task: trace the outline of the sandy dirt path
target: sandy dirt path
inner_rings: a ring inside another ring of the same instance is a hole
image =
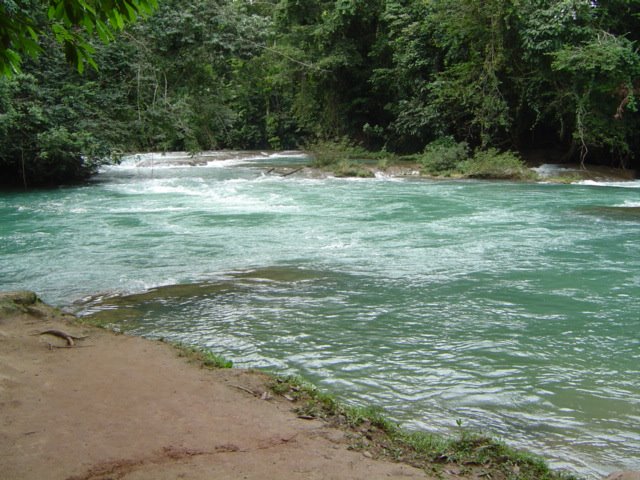
[[[423,471],[404,465],[371,459],[365,453],[349,450],[346,434],[319,421],[299,419],[284,398],[261,399],[259,394],[266,390],[266,376],[239,370],[206,370],[189,363],[172,347],[165,344],[80,325],[40,304],[17,311],[0,310],[0,476],[3,480],[174,479],[409,479],[428,478]],[[77,336],[89,336],[68,349],[64,339],[38,333],[48,329],[58,329]]]

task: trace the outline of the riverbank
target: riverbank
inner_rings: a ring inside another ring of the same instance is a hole
[[[5,480],[52,479],[193,479],[232,478],[260,479],[277,478],[355,478],[427,478],[424,471],[405,465],[368,458],[366,452],[350,450],[348,433],[331,427],[322,421],[305,419],[293,414],[288,400],[268,393],[268,377],[259,373],[233,369],[206,370],[188,363],[176,349],[166,344],[113,333],[102,329],[79,324],[70,316],[24,296],[12,305],[5,302],[0,314],[0,403],[3,412],[0,433],[0,470]],[[53,335],[39,333],[48,330],[61,331],[82,339],[68,341]]]
[[[512,171],[498,165],[484,173],[475,174],[463,173],[454,169],[436,173],[430,170],[413,155],[401,156],[388,155],[361,151],[351,152],[342,150],[327,159],[322,156],[326,152],[282,152],[282,155],[302,156],[306,155],[310,161],[308,165],[280,166],[270,166],[263,168],[264,174],[285,177],[294,176],[320,179],[330,177],[370,178],[375,177],[429,179],[427,180],[464,180],[468,179],[505,180],[567,184],[589,181],[598,182],[630,182],[638,179],[638,174],[636,170],[600,165],[583,165],[572,163],[561,163],[554,157],[534,152],[523,157],[521,168]],[[264,152],[239,152],[252,156],[247,158],[268,158],[269,154]]]
[[[465,436],[447,445],[443,453],[428,459],[419,444],[433,437],[401,436],[382,418],[353,415],[354,410],[342,409],[326,396],[312,394],[303,387],[256,372],[237,369],[203,369],[180,350],[161,342],[122,335],[81,323],[76,318],[40,302],[34,294],[25,292],[18,294],[0,294],[0,402],[3,412],[0,440],[0,469],[5,479],[129,479],[294,478],[306,479],[437,478],[562,478],[536,460],[475,436]]]

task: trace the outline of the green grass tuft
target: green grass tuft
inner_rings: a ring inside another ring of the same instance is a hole
[[[233,362],[206,349],[202,348],[178,343],[179,344],[173,344],[178,351],[178,355],[186,358],[191,362],[198,363],[203,367],[211,369],[233,368]]]

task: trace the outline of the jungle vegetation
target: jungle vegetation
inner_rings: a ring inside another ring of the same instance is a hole
[[[373,151],[421,155],[430,168],[446,170],[450,162],[497,157],[543,149],[555,153],[557,160],[638,168],[640,152],[640,116],[637,97],[640,93],[640,0],[161,0],[152,15],[150,2],[99,1],[100,6],[125,5],[119,17],[95,16],[74,29],[68,18],[56,19],[46,1],[2,2],[31,22],[26,45],[18,59],[8,51],[21,52],[4,23],[0,22],[4,74],[0,80],[0,183],[22,185],[57,184],[85,178],[111,155],[127,151],[298,148],[317,142],[338,141]],[[70,35],[82,35],[81,39],[65,38],[61,24]]]

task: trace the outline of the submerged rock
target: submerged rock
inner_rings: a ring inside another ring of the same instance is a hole
[[[596,216],[607,219],[622,221],[629,221],[636,222],[640,221],[640,207],[636,206],[591,206],[589,207],[582,207],[578,209],[581,213],[589,215]]]
[[[604,480],[640,480],[640,471],[618,471],[610,474]]]

